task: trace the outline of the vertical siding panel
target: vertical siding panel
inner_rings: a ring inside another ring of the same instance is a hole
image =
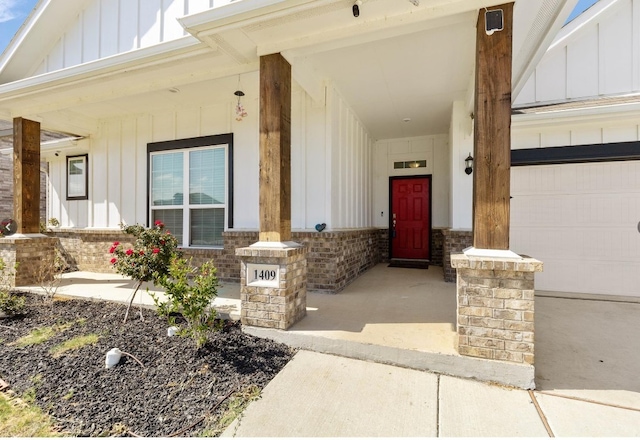
[[[108,163],[106,184],[107,188],[108,212],[108,219],[107,226],[113,228],[118,227],[122,220],[122,189],[127,187],[122,182],[123,175],[122,170],[123,163],[122,156],[121,131],[121,123],[118,121],[109,123],[107,135],[107,143],[106,158]]]
[[[68,67],[81,64],[82,60],[82,40],[81,13],[76,18],[76,22],[72,28],[65,34],[64,67]]]
[[[188,9],[187,14],[193,14],[206,10],[210,8],[210,1],[208,0],[188,0]]]
[[[567,63],[568,83],[567,98],[574,98],[592,96],[598,96],[598,36],[597,29],[595,28],[585,32],[581,38],[573,42],[568,46]]]
[[[339,142],[338,142],[340,154],[339,168],[338,168],[340,175],[340,187],[339,185],[340,200],[339,223],[340,227],[347,227],[348,193],[347,177],[346,173],[347,159],[347,129],[345,121],[346,117],[346,111],[344,103],[341,98],[338,103],[339,111],[339,118],[338,122],[339,126]]]
[[[147,143],[149,143],[152,137],[150,133],[150,117],[145,115],[136,118],[136,132],[134,133],[135,139],[134,143],[136,152],[136,184],[135,188],[136,192],[136,214],[135,223],[147,224],[148,210],[148,204],[147,200],[148,192],[148,179],[147,175],[148,161],[146,149]]]
[[[55,218],[61,221],[62,200],[63,202],[66,192],[66,186],[63,186],[64,184],[63,176],[65,176],[63,162],[64,164],[64,159],[59,159],[49,163],[49,168],[50,190],[49,194],[50,198],[50,209],[48,213],[50,218]],[[64,226],[68,225],[60,223]]]
[[[563,99],[566,97],[566,56],[564,50],[551,57],[542,59],[536,70],[536,89],[537,93],[536,98],[537,101],[549,101]]]
[[[633,57],[632,48],[632,20],[633,16],[630,2],[624,2],[615,14],[602,22],[600,26],[603,49],[601,53],[601,62],[603,67],[604,81],[604,93],[616,93],[631,90],[633,84],[632,75],[632,61]]]
[[[132,118],[128,119],[122,121],[121,140],[122,149],[121,166],[121,177],[122,181],[121,194],[121,213],[122,221],[128,224],[136,224],[136,210],[137,198],[144,197],[144,193],[137,188],[137,172],[138,168],[137,161],[136,126],[136,120]]]
[[[176,119],[176,138],[179,139],[199,136],[201,132],[200,129],[200,111],[196,108],[188,109],[181,109],[177,112]]]
[[[83,38],[82,61],[85,63],[96,60],[100,57],[99,49],[100,45],[100,9],[99,11],[100,2],[93,2],[84,12],[82,16],[83,20],[82,28],[83,30]]]
[[[172,140],[176,139],[175,120],[175,115],[173,111],[166,111],[168,112],[157,113],[152,116],[152,124],[153,142]]]
[[[161,41],[161,34],[162,0],[140,0],[139,25],[139,31],[140,47],[147,47],[155,44]]]
[[[184,0],[163,0],[163,13],[164,17],[163,22],[164,29],[163,30],[163,41],[166,41],[179,38],[185,35],[185,31],[176,19],[176,18],[184,15]]]
[[[633,0],[632,7],[632,27],[633,25],[632,32],[633,37],[632,47],[633,61],[632,59],[633,67],[633,90],[640,90],[640,0]]]
[[[326,200],[327,190],[330,186],[327,181],[327,160],[331,157],[327,153],[326,122],[326,115],[324,109],[315,108],[311,99],[305,95],[306,119],[305,142],[307,146],[305,167],[306,187],[305,199],[306,203],[306,228],[312,228],[319,223],[329,223],[330,219],[327,215]]]
[[[64,67],[64,45],[65,39],[64,34],[57,42],[53,48],[49,53],[47,59],[47,70],[49,72],[61,69]]]
[[[100,57],[104,58],[118,53],[119,31],[119,20],[118,2],[115,0],[101,0],[100,17]]]
[[[107,227],[108,215],[108,210],[107,206],[108,200],[107,185],[108,179],[107,140],[105,136],[102,136],[95,141],[92,150],[94,160],[90,160],[90,166],[93,178],[89,179],[93,185],[92,189],[93,199],[93,227],[99,228],[103,228]],[[106,123],[102,123],[101,133],[105,134],[107,129]]]
[[[217,134],[221,134],[230,132],[229,128],[232,110],[228,104],[218,104],[204,107],[200,109],[200,131],[202,135]],[[251,111],[247,108],[250,117],[257,112],[257,109],[251,109]],[[243,124],[238,124],[239,127],[243,127]]]
[[[119,0],[119,36],[118,47],[120,52],[130,51],[139,47],[138,26],[139,17],[138,14],[139,0]]]

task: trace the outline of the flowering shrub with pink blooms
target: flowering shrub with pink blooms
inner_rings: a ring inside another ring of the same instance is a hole
[[[168,274],[172,257],[178,255],[177,246],[177,239],[166,230],[164,224],[157,220],[152,228],[146,228],[142,225],[122,226],[123,232],[135,236],[135,241],[132,248],[126,248],[118,242],[114,242],[109,251],[113,256],[110,261],[118,273],[142,282],[154,281],[157,277]]]

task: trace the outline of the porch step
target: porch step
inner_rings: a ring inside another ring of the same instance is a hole
[[[512,363],[508,362],[475,358],[453,354],[422,351],[332,338],[316,335],[310,332],[262,328],[243,325],[242,331],[253,336],[271,339],[300,349],[350,358],[403,367],[411,369],[488,382],[524,389],[535,389],[534,376],[534,367],[530,365]]]
[[[388,267],[411,268],[424,269],[428,269],[430,260],[420,259],[400,259],[394,258],[390,259]]]

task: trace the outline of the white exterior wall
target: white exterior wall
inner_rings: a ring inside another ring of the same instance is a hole
[[[259,226],[259,104],[257,98],[243,101],[249,116],[237,122],[232,101],[207,106],[155,112],[143,115],[132,115],[101,122],[99,135],[80,141],[77,151],[89,154],[89,201],[66,201],[66,159],[63,154],[50,162],[51,196],[48,203],[48,216],[59,219],[62,227],[93,228],[118,228],[120,223],[147,223],[147,143],[229,133],[234,134],[234,230],[257,230]],[[312,230],[317,223],[325,223],[332,229],[366,227],[371,226],[371,142],[364,128],[339,95],[334,92],[328,107],[316,105],[301,88],[294,84],[292,98],[292,230]]]
[[[313,224],[326,222],[328,229],[358,228],[371,226],[371,205],[372,201],[371,180],[372,140],[361,122],[344,99],[334,87],[327,87],[327,139],[329,140],[327,161],[324,165],[328,184],[325,200],[331,201],[327,204],[326,220],[318,221]],[[311,166],[322,165],[311,163]]]
[[[47,56],[39,63],[33,74],[41,74],[93,61],[133,50],[151,46],[183,37],[186,33],[176,18],[228,4],[231,0],[95,0],[88,3],[86,8],[79,13],[76,19],[53,45]]]
[[[465,160],[470,153],[473,157],[474,148],[473,129],[473,124],[464,102],[456,100],[453,104],[449,137],[450,147],[449,167],[451,175],[451,187],[449,204],[450,208],[451,229],[456,230],[471,230],[473,218],[472,210],[473,206],[473,176],[465,174]]]
[[[601,0],[592,7],[593,12],[602,12],[591,17],[591,10],[584,14],[592,19],[586,20],[582,16],[563,28],[555,42],[538,65],[514,103],[515,107],[538,103],[554,102],[634,92],[640,92],[640,0]]]
[[[374,195],[373,212],[374,226],[386,229],[389,225],[389,177],[419,175],[432,175],[432,227],[449,227],[449,193],[450,189],[449,156],[448,140],[446,135],[436,135],[428,136],[377,141],[374,145],[373,173],[374,183],[373,187]],[[427,160],[427,168],[405,169],[394,169],[394,161],[412,161],[415,160]]]

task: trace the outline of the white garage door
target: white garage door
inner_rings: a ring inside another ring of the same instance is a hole
[[[634,296],[640,296],[640,161],[615,162],[512,167],[511,183],[511,236],[510,247],[513,251],[539,259],[544,263],[544,272],[536,276],[536,289],[540,290]]]

